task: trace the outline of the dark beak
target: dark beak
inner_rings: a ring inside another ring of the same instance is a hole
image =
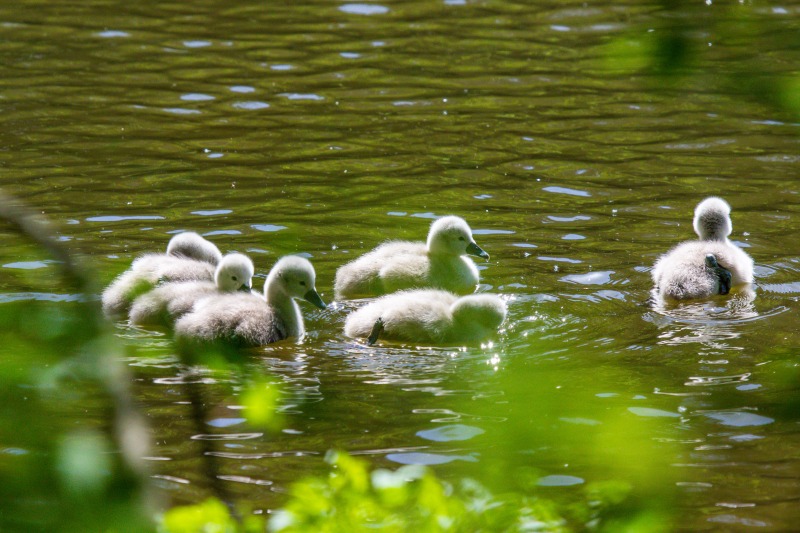
[[[714,272],[718,279],[719,285],[719,295],[725,295],[730,292],[732,281],[732,276],[731,272],[720,265],[713,254],[706,254],[705,261],[706,266]]]
[[[248,294],[251,290],[251,286],[247,285],[248,284],[244,284],[239,287],[238,291],[247,292]]]
[[[479,247],[475,242],[471,242],[466,249],[466,254],[477,256],[482,258],[488,261],[490,256],[489,254]]]
[[[321,298],[315,289],[311,289],[304,294],[303,298],[315,306],[321,309],[326,309],[327,305],[325,303]]]

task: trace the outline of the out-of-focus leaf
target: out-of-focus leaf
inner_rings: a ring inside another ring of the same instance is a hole
[[[513,495],[504,500],[493,495],[475,481],[466,481],[457,488],[441,481],[427,468],[416,466],[404,466],[394,471],[379,469],[370,473],[366,463],[341,452],[331,452],[327,458],[333,467],[327,479],[315,477],[298,482],[291,489],[289,502],[272,516],[268,524],[271,531],[294,532],[346,532],[371,530],[429,532],[450,531],[461,532],[486,531],[565,531],[566,521],[556,512],[553,503]]]
[[[780,85],[778,97],[781,104],[793,117],[796,120],[800,120],[800,74],[784,79]]]
[[[62,441],[58,449],[57,467],[60,475],[60,480],[65,492],[74,497],[84,496],[88,493],[94,495],[101,493],[110,481],[112,466],[110,455],[111,448],[106,438],[98,432],[86,430],[73,433],[66,436]]]
[[[282,418],[277,411],[281,395],[281,391],[278,385],[274,382],[259,378],[249,383],[241,394],[241,398],[244,408],[243,413],[249,424],[255,427],[274,430],[280,428],[282,424]]]
[[[217,499],[211,498],[195,505],[183,506],[174,508],[165,513],[160,524],[159,530],[165,533],[232,533],[240,531],[237,523],[225,505]]]

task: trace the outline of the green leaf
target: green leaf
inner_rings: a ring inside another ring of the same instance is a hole
[[[210,498],[201,503],[194,505],[176,507],[163,514],[159,530],[164,533],[233,533],[239,530],[238,525],[231,515],[224,503],[214,498]]]
[[[111,446],[105,437],[101,433],[86,430],[67,435],[61,442],[58,448],[57,467],[65,492],[75,497],[84,497],[88,494],[95,495],[101,494],[110,481],[111,472],[113,467],[110,454]]]
[[[279,429],[282,425],[282,419],[277,412],[281,395],[281,391],[276,383],[260,378],[248,384],[241,395],[241,400],[244,407],[243,413],[249,424],[255,427],[266,429],[275,430]]]
[[[784,79],[779,88],[779,97],[781,105],[791,114],[794,119],[800,119],[800,75],[795,75],[795,76]]]

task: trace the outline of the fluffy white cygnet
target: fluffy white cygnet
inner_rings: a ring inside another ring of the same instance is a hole
[[[267,278],[264,289],[264,297],[250,293],[219,294],[200,299],[190,311],[175,323],[175,333],[179,340],[206,343],[221,342],[245,347],[263,345],[304,334],[304,323],[295,299],[303,298],[323,310],[326,306],[315,289],[315,272],[310,262],[300,256],[285,256],[274,265]]]
[[[250,292],[252,287],[252,278],[254,274],[254,267],[251,259],[242,254],[234,253],[224,256],[217,267],[213,281],[182,281],[165,283],[135,299],[129,313],[130,322],[139,325],[172,325],[176,319],[190,311],[195,302],[202,298],[213,294],[239,291]]]
[[[373,344],[379,338],[388,340],[435,344],[452,344],[480,342],[496,333],[506,316],[506,304],[500,297],[490,294],[469,295],[460,297],[447,291],[427,289],[402,291],[381,297],[349,315],[346,320],[344,331],[347,336],[355,338],[367,338],[369,344]]]
[[[474,241],[470,227],[463,219],[455,216],[447,216],[432,222],[426,243],[419,242],[391,241],[380,245],[372,251],[344,265],[337,270],[335,278],[336,298],[348,298],[381,295],[404,289],[429,287],[446,290],[459,294],[468,294],[474,292],[479,281],[478,268],[465,254],[478,256],[488,260],[489,254],[482,250]]]
[[[126,314],[136,297],[150,290],[159,282],[204,280],[213,281],[215,269],[222,256],[216,246],[194,232],[185,232],[175,236],[169,241],[166,254],[152,253],[144,255],[134,260],[130,268],[118,276],[102,293],[102,309],[107,316],[118,316]]]
[[[202,261],[215,265],[219,264],[223,257],[219,249],[215,245],[198,234],[194,232],[182,232],[171,238],[167,247],[167,255]]]
[[[702,298],[717,294],[727,294],[732,287],[753,283],[753,261],[748,254],[729,240],[728,236],[733,231],[730,216],[730,207],[726,201],[716,197],[710,197],[699,203],[695,210],[693,225],[699,239],[681,243],[658,259],[652,269],[652,278],[655,284],[654,293],[662,298],[673,299]]]

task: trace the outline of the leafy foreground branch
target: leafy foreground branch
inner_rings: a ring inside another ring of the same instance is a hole
[[[657,514],[637,512],[629,507],[629,488],[626,484],[610,482],[587,487],[584,502],[561,507],[551,500],[512,494],[499,498],[475,481],[463,480],[455,487],[441,481],[427,468],[420,466],[403,466],[396,470],[378,469],[370,471],[366,462],[341,452],[329,452],[326,459],[332,468],[327,477],[312,477],[296,483],[291,489],[289,502],[269,519],[250,514],[240,524],[233,518],[224,504],[214,498],[195,505],[174,508],[162,516],[159,529],[163,533],[186,533],[200,531],[240,532],[317,532],[326,533],[376,530],[392,532],[468,532],[487,531],[532,532],[536,531],[561,532],[576,530],[619,531],[662,531],[666,522]]]
[[[3,406],[0,424],[0,531],[147,531],[151,529],[152,497],[142,460],[147,446],[147,430],[127,387],[130,381],[118,342],[112,337],[96,303],[85,295],[96,293],[91,272],[56,237],[52,226],[16,199],[0,192],[0,229],[5,239],[0,264],[27,259],[46,259],[54,265],[48,269],[4,273],[4,287],[15,287],[19,293],[4,294],[0,306],[0,340],[4,349],[0,361],[0,400]],[[47,290],[62,301],[49,301]]]

